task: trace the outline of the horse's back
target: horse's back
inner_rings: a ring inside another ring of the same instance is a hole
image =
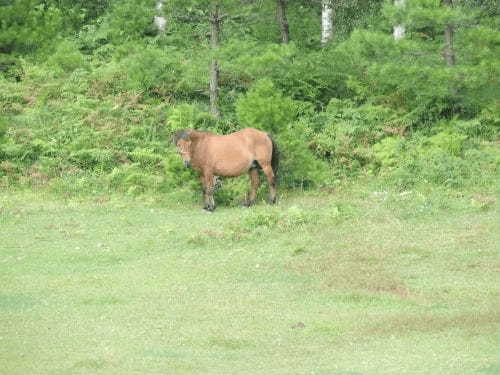
[[[206,138],[206,162],[212,165],[215,171],[221,175],[239,175],[252,166],[256,160],[261,165],[266,163],[271,158],[272,152],[272,143],[266,132],[251,128],[246,128],[227,135],[211,135]]]
[[[270,138],[266,132],[253,128],[246,128],[227,135],[226,137],[231,137],[235,142],[240,143],[240,142],[245,143],[247,147],[252,148],[263,146],[269,147],[271,144]]]

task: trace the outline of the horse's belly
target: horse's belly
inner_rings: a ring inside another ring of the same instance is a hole
[[[225,159],[220,161],[216,163],[214,170],[214,175],[231,177],[238,176],[244,173],[251,167],[252,161],[244,160],[235,160]]]

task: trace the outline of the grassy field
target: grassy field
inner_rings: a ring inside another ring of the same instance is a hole
[[[0,364],[2,374],[344,374],[500,374],[500,217],[497,194],[461,194],[431,191],[395,192],[365,188],[343,189],[333,193],[293,194],[282,198],[277,208],[261,204],[250,209],[220,206],[213,215],[202,211],[198,203],[180,203],[152,198],[139,200],[111,196],[89,197],[82,199],[56,199],[30,193],[0,193]]]

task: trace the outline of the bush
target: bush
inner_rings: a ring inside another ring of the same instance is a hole
[[[200,185],[200,181],[196,172],[191,168],[185,168],[181,159],[172,148],[171,148],[163,160],[163,173],[165,177],[165,188],[171,190],[181,188],[185,188],[192,191],[201,191]]]
[[[105,176],[105,181],[111,191],[118,191],[133,195],[140,195],[146,193],[153,193],[161,191],[165,181],[165,177],[149,171],[146,171],[138,165],[121,165],[123,166],[113,168],[113,170]]]
[[[128,153],[128,156],[131,161],[135,163],[141,167],[145,169],[153,169],[160,165],[163,159],[163,155],[157,154],[154,150],[147,148],[135,148],[132,152]]]
[[[168,130],[171,133],[181,129],[207,129],[214,128],[216,125],[214,118],[206,111],[202,109],[199,105],[184,103],[182,103],[170,109],[167,120]]]
[[[429,183],[454,188],[461,188],[467,185],[476,185],[484,184],[495,176],[498,171],[498,153],[486,146],[466,141],[467,137],[456,130],[447,129],[429,137],[421,134],[417,134],[408,139],[389,137],[374,145],[374,153],[375,157],[374,168],[380,170],[381,175],[396,182],[399,187],[406,189],[422,183]]]
[[[388,137],[383,139],[379,142],[374,145],[373,148],[375,159],[378,164],[382,169],[386,169],[391,168],[397,165],[400,160],[401,154],[403,154],[403,149],[405,144],[405,140],[400,137]]]
[[[59,70],[63,72],[69,72],[73,71],[78,68],[81,68],[85,66],[85,59],[81,52],[80,52],[76,43],[70,40],[63,40],[57,44],[55,51],[49,57],[47,61],[47,65],[52,69]]]
[[[116,160],[113,153],[109,150],[101,149],[84,149],[72,153],[70,156],[70,160],[81,169],[94,170],[108,171],[116,164]]]
[[[126,78],[123,83],[124,90],[141,91],[150,91],[154,89],[166,88],[172,90],[175,85],[175,81],[179,73],[175,63],[175,56],[170,50],[156,48],[151,46],[144,48],[131,48],[125,52],[126,56],[120,61],[119,66],[124,73]]]
[[[318,159],[308,147],[310,140],[309,140],[306,126],[302,123],[295,123],[291,128],[278,134],[275,138],[280,151],[280,165],[278,171],[278,177],[279,187],[284,188],[297,188],[306,189],[331,183],[332,174],[328,166],[325,162]]]
[[[328,160],[345,174],[357,174],[361,168],[373,162],[373,154],[372,145],[383,138],[387,132],[396,133],[404,132],[404,125],[395,112],[389,108],[382,106],[377,106],[366,104],[355,108],[353,101],[332,99],[325,111],[309,121],[309,127],[312,134],[311,146],[318,156]]]
[[[268,78],[255,83],[245,96],[241,97],[236,103],[236,112],[239,123],[243,125],[268,131],[277,134],[287,128],[296,119],[298,112],[298,105],[291,99],[284,96],[280,91],[275,88],[273,83]]]
[[[155,34],[154,27],[152,21],[155,10],[154,6],[155,4],[153,0],[126,0],[122,1],[117,1],[113,2],[111,11],[107,13],[101,26],[107,35],[107,39],[115,44],[120,44],[126,41],[140,38],[149,34]]]
[[[11,55],[0,53],[0,80],[3,76],[3,78],[14,81],[20,81],[23,75],[23,69],[21,63],[19,59]]]
[[[52,43],[56,38],[63,28],[63,16],[61,10],[54,6],[34,0],[17,0],[4,2],[0,5],[2,13],[0,27],[0,48],[2,52],[13,53],[29,53]]]
[[[0,146],[4,141],[5,143],[6,138],[5,136],[7,131],[7,127],[6,120],[2,117],[0,117]],[[0,159],[1,161],[1,157],[0,155]]]

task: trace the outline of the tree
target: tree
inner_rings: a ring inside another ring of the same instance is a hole
[[[448,66],[453,66],[456,62],[455,54],[453,46],[454,28],[453,24],[447,22],[444,26],[445,43],[443,56]],[[443,0],[443,4],[447,7],[451,8],[453,4],[452,5],[452,0]]]
[[[44,4],[38,0],[18,0],[14,1],[0,1],[0,53],[30,53],[53,42],[56,38],[64,30],[64,21],[61,10],[51,4]]]
[[[399,40],[404,39],[405,35],[405,25],[401,23],[402,24],[395,25],[393,29],[393,35],[395,40]],[[404,8],[406,4],[406,0],[394,0],[394,5],[400,8]]]
[[[290,39],[288,22],[286,14],[286,9],[287,5],[286,0],[277,0],[277,20],[280,27],[280,30],[283,44],[284,43],[288,43]]]
[[[216,56],[215,56],[220,44],[220,26],[221,22],[220,13],[220,5],[218,0],[212,0],[211,7],[211,17],[210,15],[211,29],[210,35],[212,52],[214,55],[212,58],[210,69],[210,86],[209,90],[210,100],[210,106],[212,115],[216,118],[220,118],[219,97],[219,65]]]
[[[332,38],[333,34],[333,21],[332,17],[333,15],[333,11],[332,0],[322,0],[321,31],[321,43],[324,47]]]
[[[162,34],[165,32],[166,24],[167,23],[166,19],[163,15],[162,11],[164,0],[157,0],[156,5],[157,16],[156,14],[154,17],[154,23],[158,29],[159,33]]]

